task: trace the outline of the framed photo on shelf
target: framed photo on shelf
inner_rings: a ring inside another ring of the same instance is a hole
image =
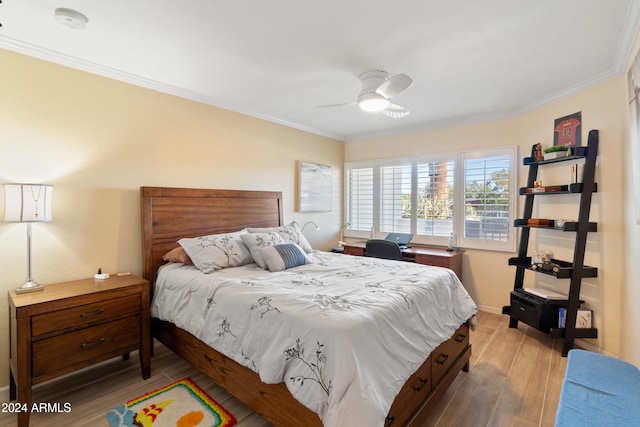
[[[554,123],[554,145],[579,146],[581,145],[581,112],[576,112],[576,113],[556,119]]]

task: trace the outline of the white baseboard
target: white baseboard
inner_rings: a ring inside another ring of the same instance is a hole
[[[478,305],[479,312],[480,311],[486,312],[489,313],[502,315],[502,308],[499,309],[494,307],[481,305]]]

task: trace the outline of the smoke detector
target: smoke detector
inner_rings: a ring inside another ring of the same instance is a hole
[[[88,22],[88,18],[84,15],[76,10],[65,8],[57,8],[54,14],[56,21],[62,25],[72,29],[80,30],[81,29],[85,29]]]

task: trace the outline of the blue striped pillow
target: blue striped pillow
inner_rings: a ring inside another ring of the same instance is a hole
[[[299,245],[292,243],[287,243],[260,248],[259,250],[266,264],[266,266],[271,272],[280,271],[305,264],[310,263],[310,260]]]

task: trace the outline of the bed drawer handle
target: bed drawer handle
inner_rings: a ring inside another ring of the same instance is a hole
[[[386,419],[387,423],[386,421],[385,427],[390,427],[395,423],[396,417],[394,416],[387,416]]]
[[[97,340],[92,342],[87,343],[83,343],[81,344],[81,348],[85,349],[88,348],[98,345],[104,342],[105,340],[105,338],[101,338]]]
[[[417,392],[420,392],[426,385],[428,381],[428,379],[425,379],[421,378],[420,381],[420,385],[416,386],[413,387],[413,390]]]
[[[97,315],[102,313],[106,310],[103,308],[101,308],[97,310],[92,312],[85,313],[81,313],[80,316],[82,318]]]
[[[459,343],[464,341],[466,339],[466,335],[464,334],[459,334],[455,337],[455,341]]]
[[[445,354],[441,354],[436,361],[436,363],[441,364],[441,365],[445,363],[448,360],[449,356],[450,355]]]

